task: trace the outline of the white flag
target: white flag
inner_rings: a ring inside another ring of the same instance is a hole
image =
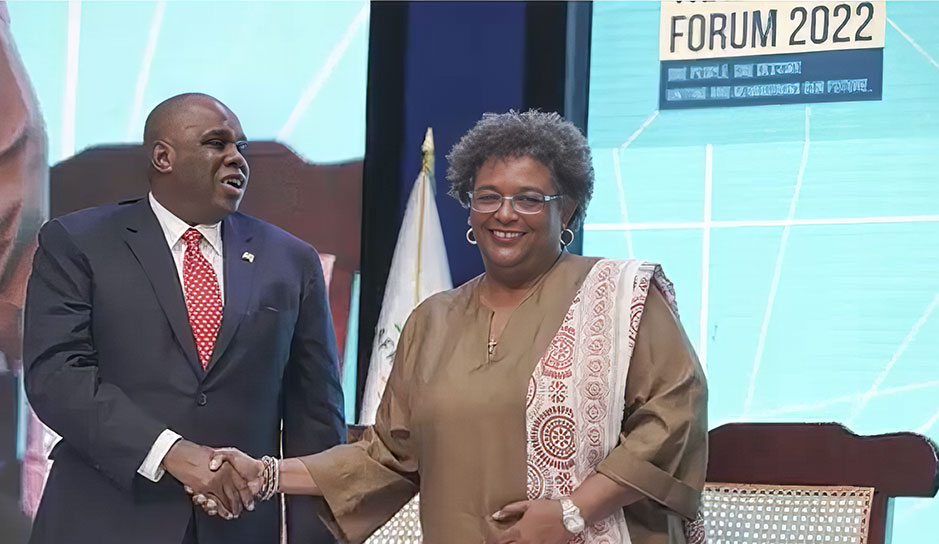
[[[428,128],[422,148],[423,155],[422,168],[412,189],[396,244],[373,345],[359,423],[363,425],[372,425],[392,367],[400,333],[409,314],[417,305],[432,294],[452,288],[452,282],[441,228],[433,191],[434,178],[433,173],[434,154],[432,130]]]

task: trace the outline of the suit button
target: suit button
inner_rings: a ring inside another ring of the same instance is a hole
[[[205,393],[200,393],[197,399],[197,402],[198,406],[205,406],[207,403],[207,397]]]

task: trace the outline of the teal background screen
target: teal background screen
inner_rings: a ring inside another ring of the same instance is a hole
[[[183,92],[202,92],[215,96],[237,113],[249,140],[279,140],[312,163],[333,163],[361,160],[364,156],[369,3],[365,1],[331,2],[77,2],[12,2],[7,3],[11,19],[10,29],[41,105],[50,143],[49,159],[53,164],[96,144],[141,142],[145,115],[162,100]]]
[[[621,258],[640,258],[659,262],[676,286],[682,323],[706,368],[709,382],[709,421],[712,428],[728,422],[839,421],[861,435],[913,430],[939,440],[939,114],[939,2],[888,2],[882,101],[657,111],[659,76],[658,42],[659,2],[596,2],[593,6],[588,133],[598,180],[585,223],[584,254]],[[894,511],[893,543],[937,542],[931,523],[939,514],[939,500],[900,499]]]

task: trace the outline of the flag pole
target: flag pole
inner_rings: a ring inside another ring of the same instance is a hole
[[[421,146],[422,154],[422,159],[420,187],[418,235],[416,266],[414,290],[414,304],[415,308],[421,301],[420,299],[421,287],[421,270],[423,247],[424,214],[425,208],[426,189],[429,180],[433,179],[434,173],[434,148],[432,127],[428,127],[425,134],[425,138]]]

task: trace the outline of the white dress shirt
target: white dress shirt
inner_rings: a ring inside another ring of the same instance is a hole
[[[151,192],[148,197],[152,209],[160,225],[172,254],[175,263],[180,285],[184,285],[183,262],[187,244],[181,237],[191,226],[180,219],[158,202]],[[224,305],[224,270],[223,249],[220,222],[212,225],[198,225],[194,227],[202,234],[200,251],[212,266],[218,279],[221,296]],[[169,429],[165,429],[157,438],[137,472],[155,483],[160,480],[165,472],[162,462],[171,447],[183,437]]]
[[[183,272],[183,262],[187,244],[181,237],[191,226],[168,210],[156,200],[151,192],[148,197],[153,211],[157,218],[173,256],[181,287],[184,283]],[[198,225],[194,227],[202,234],[202,240],[200,244],[200,251],[213,267],[218,280],[223,304],[224,302],[224,272],[223,248],[221,232],[221,222],[211,225]]]

